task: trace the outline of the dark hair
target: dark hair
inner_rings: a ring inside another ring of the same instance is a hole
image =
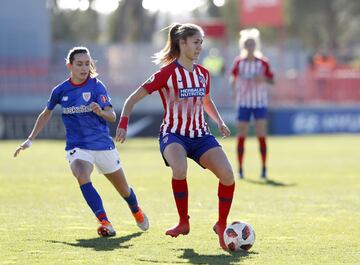
[[[201,27],[197,25],[189,23],[182,24],[178,23],[174,23],[169,27],[168,36],[166,44],[162,50],[157,53],[155,53],[153,57],[156,64],[162,63],[162,64],[166,65],[170,63],[180,56],[180,49],[179,42],[181,39],[184,40],[198,33],[205,35]]]
[[[90,58],[90,75],[91,77],[95,77],[99,74],[96,71],[95,61],[92,59],[89,51],[88,48],[80,46],[79,47],[75,47],[69,50],[68,54],[65,60],[67,64],[73,64],[74,58],[76,54],[88,54]]]

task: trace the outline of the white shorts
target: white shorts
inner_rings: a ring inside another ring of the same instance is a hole
[[[66,158],[69,162],[70,165],[77,159],[83,160],[95,165],[97,169],[100,174],[107,174],[112,173],[120,169],[121,165],[118,153],[116,149],[108,150],[90,150],[75,148],[70,150],[66,151]]]

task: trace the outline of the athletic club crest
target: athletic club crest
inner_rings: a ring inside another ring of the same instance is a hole
[[[83,91],[82,96],[85,101],[89,101],[91,97],[91,92],[84,92]]]
[[[106,103],[107,101],[107,97],[105,95],[101,95],[100,98],[102,103]]]

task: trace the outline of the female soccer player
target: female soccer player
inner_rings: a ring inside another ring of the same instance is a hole
[[[204,33],[199,26],[192,24],[174,24],[169,28],[167,44],[159,53],[155,54],[155,62],[164,64],[162,68],[154,74],[133,93],[127,99],[123,108],[116,135],[116,141],[124,142],[129,118],[135,104],[148,95],[156,91],[160,94],[165,112],[159,135],[160,150],[166,165],[172,168],[172,187],[180,222],[175,226],[168,229],[165,234],[174,237],[188,234],[190,230],[188,211],[187,162],[186,157],[193,159],[201,166],[213,172],[219,180],[218,190],[219,206],[218,219],[213,228],[218,235],[220,246],[226,249],[222,234],[225,228],[232,201],[235,184],[231,166],[221,147],[209,130],[205,119],[204,110],[216,123],[221,134],[225,137],[229,136],[230,132],[219,114],[215,105],[210,96],[210,76],[208,71],[200,65],[195,63],[201,53]]]
[[[237,123],[238,137],[237,150],[239,169],[239,177],[244,178],[243,164],[244,148],[244,144],[248,131],[249,124],[252,114],[255,119],[255,132],[259,141],[262,164],[261,178],[266,179],[267,175],[266,170],[266,157],[267,153],[266,136],[267,118],[266,120],[268,101],[267,96],[268,92],[268,88],[267,84],[273,84],[273,74],[270,69],[268,61],[262,57],[261,52],[256,48],[259,32],[257,29],[241,30],[239,44],[241,52],[240,56],[236,57],[231,71],[230,82],[236,99],[237,111]]]
[[[126,179],[113,141],[109,134],[109,129],[106,122],[113,122],[117,119],[105,86],[99,79],[95,78],[97,75],[94,62],[91,57],[88,49],[84,47],[75,47],[69,51],[67,58],[67,67],[70,72],[70,78],[55,87],[52,92],[46,108],[39,115],[32,131],[27,140],[22,143],[15,151],[14,158],[22,151],[29,148],[34,140],[51,118],[52,111],[58,103],[62,108],[62,117],[66,130],[66,156],[73,174],[79,183],[81,191],[87,203],[101,224],[97,231],[100,236],[106,237],[115,236],[116,233],[110,222],[104,209],[102,201],[98,193],[93,186],[90,178],[94,163],[100,173],[104,174],[128,204],[139,228],[145,231],[150,227],[147,217],[138,205],[137,199],[133,189],[129,187]]]

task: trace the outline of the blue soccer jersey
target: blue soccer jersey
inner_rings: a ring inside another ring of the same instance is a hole
[[[82,84],[78,85],[73,84],[70,79],[67,80],[57,86],[53,89],[47,105],[48,110],[53,110],[57,104],[60,104],[62,108],[62,117],[66,130],[66,146],[65,150],[70,150],[76,147],[83,149],[94,150],[110,150],[115,148],[113,141],[109,133],[109,129],[105,120],[97,115],[91,110],[90,105],[92,102],[96,102],[103,108],[112,105],[105,86],[101,81],[95,78],[90,78]]]

